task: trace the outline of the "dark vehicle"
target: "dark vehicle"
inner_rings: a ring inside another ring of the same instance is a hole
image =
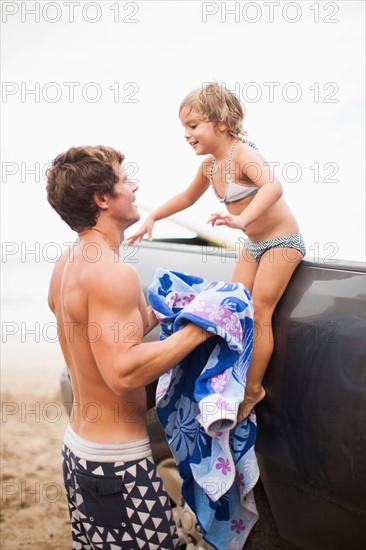
[[[284,548],[291,550],[362,550],[366,547],[365,395],[365,267],[362,263],[305,259],[298,268],[277,308],[273,319],[275,348],[264,382],[267,398],[256,407],[258,426],[256,448],[263,486]],[[209,280],[229,280],[237,254],[199,239],[183,241],[143,242],[125,260],[135,264],[145,292],[151,283],[157,266],[199,275]],[[187,550],[210,548],[203,541],[193,514],[182,498],[180,477],[155,414],[155,383],[147,387],[149,431],[154,457],[170,497],[175,504],[174,513],[182,544],[187,544]],[[64,401],[70,402],[70,385],[66,372],[61,382]],[[158,331],[154,330],[147,339],[158,339]]]

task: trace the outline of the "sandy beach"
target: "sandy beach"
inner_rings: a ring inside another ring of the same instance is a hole
[[[65,550],[71,548],[69,530],[67,505],[64,493],[61,470],[61,444],[64,431],[68,421],[66,413],[61,403],[57,367],[51,364],[39,366],[29,364],[24,370],[25,361],[18,360],[19,369],[12,361],[2,370],[1,387],[1,497],[0,547],[4,550],[27,549],[37,550],[54,549]]]

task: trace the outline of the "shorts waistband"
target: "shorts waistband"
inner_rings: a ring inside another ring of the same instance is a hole
[[[132,441],[115,443],[99,442],[90,441],[80,437],[69,424],[66,429],[64,436],[64,443],[78,458],[98,462],[126,462],[138,460],[151,456],[151,452],[150,441],[148,437]]]

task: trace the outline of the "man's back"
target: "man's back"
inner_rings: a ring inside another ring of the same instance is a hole
[[[143,323],[148,315],[141,296],[137,275],[132,268],[115,255],[114,251],[103,243],[86,239],[73,249],[64,253],[55,267],[50,285],[49,303],[57,319],[61,347],[70,373],[74,395],[74,406],[71,418],[74,430],[81,436],[96,441],[122,441],[146,436],[146,400],[144,388],[133,389],[128,394],[118,395],[108,386],[101,373],[95,353],[98,345],[107,343],[111,346],[119,346],[121,339],[134,339],[135,343],[140,342],[143,332]],[[120,308],[126,301],[126,309],[130,308],[129,301],[135,302],[135,312],[133,321],[128,323],[129,327],[125,331],[121,325],[121,316],[109,319],[108,323],[104,322],[104,311],[109,294],[113,294],[113,300],[120,300]],[[92,247],[99,253],[93,257],[97,262],[90,259]],[[129,296],[126,295],[125,289],[129,289]]]

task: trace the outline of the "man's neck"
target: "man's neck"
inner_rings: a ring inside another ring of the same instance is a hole
[[[120,246],[124,239],[124,231],[108,231],[100,227],[94,227],[80,232],[78,233],[80,240],[93,240],[97,239],[97,242],[105,243],[107,247],[115,252],[115,254],[119,256],[119,250]]]

